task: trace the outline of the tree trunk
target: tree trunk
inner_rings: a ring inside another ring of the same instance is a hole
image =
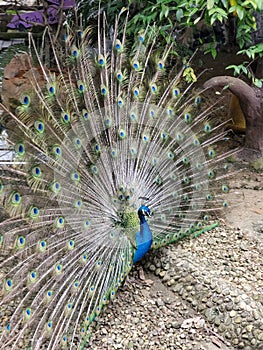
[[[210,79],[204,84],[204,88],[220,88],[227,87],[232,93],[238,97],[242,111],[245,117],[246,121],[246,138],[243,152],[241,153],[241,157],[246,160],[250,161],[259,158],[263,158],[263,89],[253,88],[240,79],[229,76],[218,76]]]

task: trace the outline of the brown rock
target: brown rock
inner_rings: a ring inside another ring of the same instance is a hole
[[[32,90],[32,81],[36,81],[39,86],[43,86],[45,84],[45,80],[42,73],[40,68],[35,68],[32,57],[28,54],[22,54],[16,55],[11,59],[10,63],[6,66],[4,70],[2,90],[2,101],[5,106],[9,109],[13,110],[19,105],[21,96],[26,93],[30,93]]]

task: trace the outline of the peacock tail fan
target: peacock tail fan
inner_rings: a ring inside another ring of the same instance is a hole
[[[218,145],[225,137],[223,126],[216,119],[216,106],[202,106],[201,92],[193,88],[196,79],[190,66],[186,65],[178,71],[173,45],[169,44],[160,52],[145,31],[138,33],[137,41],[126,48],[125,25],[118,31],[118,19],[109,47],[103,24],[99,27],[96,47],[92,47],[94,34],[91,28],[79,31],[67,30],[63,50],[55,47],[49,34],[53,63],[52,69],[48,69],[40,57],[34,40],[29,36],[31,55],[26,56],[33,69],[32,54],[37,57],[41,79],[32,68],[30,78],[32,88],[21,96],[20,103],[15,112],[8,111],[7,140],[13,155],[12,161],[1,164],[0,193],[1,200],[9,217],[0,223],[1,271],[1,307],[8,316],[4,317],[0,337],[1,348],[17,349],[22,340],[25,348],[40,349],[45,343],[48,349],[82,349],[89,336],[90,324],[113,297],[132,267],[137,233],[141,229],[137,213],[139,207],[145,203],[154,214],[149,223],[153,238],[153,249],[206,229],[209,213],[227,206],[226,200],[228,170],[227,159],[232,152],[221,153]],[[192,82],[185,81],[188,74],[192,75]]]

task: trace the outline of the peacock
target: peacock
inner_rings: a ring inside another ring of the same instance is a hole
[[[45,29],[45,36],[50,42],[51,68],[44,63],[34,39],[29,35],[30,54],[26,56],[31,67],[30,88],[21,95],[17,108],[13,112],[1,103],[1,108],[9,115],[1,130],[1,143],[6,148],[1,153],[0,199],[5,212],[0,223],[0,255],[1,309],[5,316],[2,320],[0,335],[1,349],[84,349],[90,336],[91,325],[106,304],[112,300],[134,264],[143,258],[148,251],[176,242],[184,237],[194,237],[217,226],[214,213],[227,207],[229,164],[228,159],[234,151],[221,146],[227,141],[223,123],[217,120],[215,104],[209,105],[202,97],[203,91],[195,86],[197,79],[190,63],[184,63],[180,69],[173,42],[168,40],[165,47],[159,46],[149,27],[138,32],[133,42],[126,37],[126,20],[119,22],[124,10],[117,17],[115,27],[109,37],[106,33],[104,16],[100,16],[96,35],[91,27],[74,29],[66,24],[61,46],[53,42],[51,30]]]

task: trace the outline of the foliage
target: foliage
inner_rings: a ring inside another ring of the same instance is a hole
[[[189,56],[189,48],[196,46],[204,51],[204,53],[209,53],[215,58],[217,54],[217,50],[218,40],[213,30],[218,25],[223,33],[222,27],[228,28],[228,32],[234,36],[234,41],[240,48],[239,54],[245,54],[251,59],[255,59],[262,56],[262,44],[248,47],[252,44],[252,32],[256,30],[256,25],[255,12],[263,10],[263,0],[152,0],[147,2],[140,0],[127,0],[120,2],[117,0],[90,0],[92,1],[79,0],[79,8],[88,22],[93,18],[97,17],[99,7],[100,9],[99,13],[105,11],[109,30],[114,25],[116,14],[120,13],[123,7],[128,8],[130,13],[127,24],[127,35],[132,36],[148,27],[152,37],[155,37],[155,41],[159,46],[172,40],[176,41],[178,52],[181,56]],[[237,66],[232,65],[227,68],[234,68],[234,74],[238,75],[242,72],[248,76],[256,86],[262,86],[262,80],[255,78],[249,66],[245,66],[246,62],[241,65]],[[210,31],[207,39],[203,37],[200,28],[205,24]],[[194,44],[193,33],[197,33],[197,43]],[[191,32],[189,36],[189,28]]]
[[[250,68],[250,64],[252,63],[246,62],[241,63],[243,64],[237,65],[231,65],[226,68],[227,69],[234,69],[234,75],[237,76],[244,74],[250,79],[251,79],[253,84],[258,87],[261,88],[263,85],[263,79],[259,79],[255,77],[251,69]],[[246,54],[250,59],[255,60],[257,57],[262,58],[263,56],[263,44],[261,43],[256,45],[255,45],[243,50],[241,50],[236,54]]]
[[[121,2],[117,0],[105,1],[107,0],[93,0],[91,1],[79,0],[79,7],[87,21],[97,16],[98,8],[100,8],[100,12],[105,11],[109,25],[114,25],[116,14],[120,12],[123,6],[129,8],[131,15],[128,21],[127,32],[130,35],[139,29],[154,25],[159,28],[159,35],[166,40],[169,36],[169,32],[176,35],[176,31],[182,32],[184,28],[189,27],[195,29],[198,23],[202,20],[211,27],[217,23],[226,23],[230,18],[234,18],[236,22],[236,40],[241,49],[247,44],[251,44],[251,32],[256,29],[256,21],[253,12],[262,10],[262,0],[189,0],[152,0],[147,2],[140,0],[128,0]],[[213,49],[209,49],[213,55]]]

